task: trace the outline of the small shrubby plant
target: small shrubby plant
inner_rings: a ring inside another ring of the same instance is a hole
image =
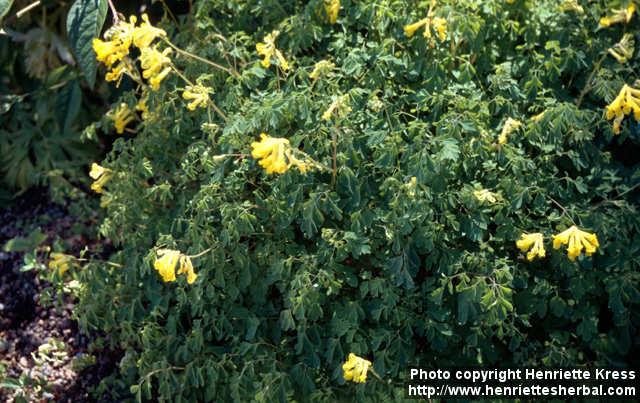
[[[120,18],[92,44],[107,80],[133,82],[104,118],[121,134],[110,153],[90,170],[105,215],[99,230],[118,247],[109,264],[93,261],[82,272],[82,295],[78,315],[83,328],[104,330],[124,353],[113,395],[174,401],[279,400],[402,399],[407,367],[637,365],[640,246],[638,84],[640,61],[632,46],[638,35],[635,2],[568,1],[337,1],[195,2],[188,16],[152,22],[147,16]]]

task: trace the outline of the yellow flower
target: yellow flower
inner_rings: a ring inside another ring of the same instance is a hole
[[[160,249],[157,253],[159,257],[154,263],[154,267],[156,271],[160,274],[164,282],[172,282],[176,280],[176,275],[175,268],[180,258],[181,253],[179,251],[167,249]]]
[[[608,53],[612,55],[620,63],[625,63],[633,56],[635,41],[632,34],[626,33],[618,43],[608,49]]]
[[[177,274],[187,274],[187,284],[195,282],[197,275],[194,271],[190,257],[176,250],[166,249],[161,249],[156,252],[159,257],[155,260],[154,265],[155,270],[160,274],[164,282],[172,282],[176,280],[176,266],[178,266]]]
[[[340,8],[340,0],[324,0],[324,6],[329,22],[329,23],[334,24],[336,23]]]
[[[622,121],[626,115],[629,115],[632,111],[636,121],[640,121],[640,90],[631,87],[625,84],[620,91],[617,97],[612,102],[612,103],[606,106],[606,119],[609,120],[614,119],[613,124],[613,130],[615,134],[619,134]]]
[[[491,204],[496,203],[498,199],[499,195],[486,189],[480,189],[482,190],[477,190],[473,192],[473,193],[477,200],[481,202],[487,202]]]
[[[61,253],[53,252],[49,255],[50,259],[48,265],[49,269],[58,270],[59,274],[62,275],[72,266],[75,264],[75,256],[65,254]]]
[[[171,70],[170,63],[171,65],[171,60],[168,56],[171,52],[171,48],[167,48],[161,52],[155,48],[147,47],[141,50],[140,59],[143,70],[143,77],[149,80],[149,84],[153,90],[158,90],[161,81],[168,75]]]
[[[537,123],[538,122],[543,118],[546,112],[546,110],[542,111],[542,112],[531,117],[531,120]]]
[[[508,137],[511,133],[523,124],[518,120],[513,119],[509,117],[506,121],[499,136],[498,141],[499,145],[503,145],[507,143]]]
[[[403,29],[405,34],[408,38],[412,37],[418,29],[424,27],[423,36],[429,40],[432,36],[432,28],[440,41],[446,40],[447,34],[447,21],[445,18],[437,17],[433,17],[433,11],[427,17],[412,24],[405,25]]]
[[[183,274],[183,273],[187,275],[187,283],[190,284],[194,283],[197,278],[197,275],[194,270],[190,257],[186,255],[180,255],[180,266],[178,270],[178,274]]]
[[[187,86],[184,91],[182,95],[183,99],[188,100],[193,100],[187,105],[187,109],[192,111],[199,107],[206,107],[210,99],[209,96],[209,90],[207,87],[200,85],[196,85],[194,86]]]
[[[313,70],[309,76],[314,81],[328,74],[335,68],[335,64],[327,60],[321,60],[315,64]]]
[[[437,17],[433,19],[433,27],[436,32],[438,37],[440,41],[442,41],[446,40],[447,36],[447,23],[446,19],[438,17]]]
[[[252,153],[252,157],[259,160],[259,165],[266,170],[267,174],[278,173],[284,173],[292,166],[297,167],[301,173],[306,173],[310,166],[307,162],[299,159],[295,156],[288,140],[284,138],[273,138],[264,133],[260,133],[261,141],[251,143]]]
[[[98,38],[94,38],[92,42],[92,46],[96,54],[96,59],[104,64],[108,67],[110,67],[115,63],[123,59],[123,58],[128,55],[129,46],[124,46],[120,43],[113,41],[103,41]]]
[[[262,66],[266,68],[270,67],[271,63],[271,58],[275,55],[280,64],[280,68],[286,72],[289,68],[288,63],[280,51],[276,48],[275,44],[275,40],[280,33],[277,31],[273,31],[272,33],[265,36],[263,40],[265,42],[260,42],[256,44],[256,49],[259,55],[264,57],[261,62]]]
[[[628,23],[631,19],[636,9],[635,3],[630,3],[626,9],[614,9],[612,15],[601,18],[599,23],[601,28],[605,28],[615,24],[623,22]]]
[[[136,16],[131,16],[129,24],[125,21],[121,21],[116,25],[110,28],[105,34],[106,42],[98,38],[93,38],[92,45],[96,55],[96,59],[104,64],[109,68],[115,63],[121,60],[128,55],[129,49],[133,40],[133,31],[136,20]]]
[[[553,245],[554,249],[558,249],[563,245],[567,245],[568,258],[573,261],[581,252],[584,248],[586,256],[591,256],[599,246],[598,240],[596,234],[586,232],[579,229],[574,225],[559,234],[553,236]]]
[[[428,17],[411,24],[405,25],[403,29],[404,29],[405,35],[409,38],[410,38],[414,35],[417,30],[424,26],[429,24],[429,22],[430,18]]]
[[[578,13],[579,14],[583,14],[584,10],[582,6],[576,1],[578,0],[566,0],[561,4],[558,7],[560,11],[573,11]]]
[[[261,166],[266,170],[267,174],[276,173],[284,173],[289,168],[286,160],[285,153],[290,146],[288,140],[284,138],[273,138],[264,133],[260,133],[261,141],[257,142],[252,142],[251,146],[252,150],[251,156],[256,159],[260,159],[259,164]]]
[[[135,46],[141,49],[149,47],[155,38],[160,37],[165,37],[166,33],[163,29],[157,28],[152,26],[149,21],[148,15],[146,13],[142,15],[142,22],[139,27],[134,28],[132,35],[133,35],[133,42]]]
[[[143,94],[139,100],[136,105],[136,110],[141,112],[141,117],[143,120],[147,120],[149,116],[149,110],[147,105],[148,95],[149,94],[144,93]]]
[[[89,175],[94,181],[91,186],[91,189],[98,193],[103,193],[103,186],[108,182],[112,175],[112,171],[97,164],[98,163],[93,163],[90,171]]]
[[[131,111],[126,103],[121,103],[116,110],[108,113],[108,116],[113,120],[116,131],[119,134],[123,134],[126,126],[128,124],[135,119],[133,112]]]
[[[334,116],[339,118],[343,118],[351,111],[351,107],[349,105],[349,98],[348,94],[345,94],[334,98],[328,109],[324,112],[322,116],[322,120],[328,121]]]
[[[527,252],[527,258],[530,262],[537,256],[541,258],[545,257],[545,251],[543,241],[543,235],[540,233],[534,233],[530,234],[522,234],[520,239],[516,242],[516,246],[523,252]]]
[[[124,62],[120,62],[109,71],[107,73],[105,76],[105,80],[108,81],[115,81],[117,82],[116,86],[119,86],[121,80],[123,75],[127,72],[127,66]]]
[[[352,381],[356,383],[362,383],[366,382],[367,375],[368,369],[372,366],[372,362],[365,359],[357,356],[353,353],[350,353],[346,362],[342,366],[344,379],[348,381]]]

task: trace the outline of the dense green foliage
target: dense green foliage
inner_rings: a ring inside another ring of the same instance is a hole
[[[171,58],[186,76],[214,89],[212,99],[228,119],[204,109],[188,110],[180,97],[184,83],[173,73],[148,98],[149,116],[128,126],[138,132],[118,139],[102,165],[114,171],[101,199],[106,215],[100,231],[120,248],[111,260],[122,267],[94,262],[83,273],[83,295],[78,316],[85,329],[103,329],[125,354],[110,392],[123,399],[130,392],[142,399],[209,401],[232,399],[283,400],[402,397],[407,366],[502,365],[506,366],[637,365],[640,292],[639,126],[628,116],[617,136],[603,114],[622,86],[638,80],[639,55],[622,64],[606,53],[627,31],[639,40],[638,19],[598,30],[598,19],[624,3],[582,2],[584,12],[560,8],[562,1],[442,1],[433,10],[448,21],[448,39],[406,38],[402,27],[425,17],[430,3],[401,0],[343,1],[336,24],[329,24],[321,1],[196,1],[189,14],[160,22],[173,42],[193,53],[238,70],[238,77],[173,52]],[[337,139],[337,177],[333,185],[330,169],[268,175],[248,153],[261,132],[284,138],[327,167],[332,167],[332,137]],[[152,266],[159,248],[175,249],[191,255],[212,249],[192,261],[199,278],[189,286],[183,276],[166,284]],[[601,246],[593,256],[568,260],[565,247],[553,251],[551,237],[574,224],[597,235]],[[350,351],[371,360],[382,381],[370,376],[365,385],[344,384],[341,366]],[[289,73],[262,66],[254,45],[273,30],[281,31],[275,43],[291,66]],[[543,232],[548,257],[528,262],[514,244],[523,232]],[[336,96],[347,94],[351,111],[341,118],[325,121],[320,118]],[[508,117],[524,122],[502,146],[497,140]],[[316,61],[331,60],[337,67],[317,80],[309,78]],[[473,194],[482,188],[495,192],[497,200],[481,202]],[[126,93],[121,99],[134,109],[141,90]]]
[[[0,2],[0,15],[6,14],[4,20],[0,17],[0,77],[0,185],[0,200],[33,186],[53,184],[54,193],[69,193],[75,191],[69,182],[76,185],[86,182],[84,167],[98,155],[98,140],[94,132],[84,130],[98,115],[103,107],[102,97],[98,92],[88,93],[67,40],[65,25],[69,4],[65,2],[55,1],[29,8],[18,16],[18,12],[34,2],[18,2],[11,8],[13,2]]]

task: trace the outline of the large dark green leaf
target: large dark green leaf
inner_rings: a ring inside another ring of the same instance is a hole
[[[95,77],[97,68],[97,64],[92,46],[92,40],[99,35],[105,20],[107,12],[107,4],[106,0],[76,0],[72,6],[67,17],[67,31],[69,40],[77,61],[89,85],[93,87],[95,83]]]
[[[13,3],[13,0],[0,0],[0,20],[7,14],[11,7]]]

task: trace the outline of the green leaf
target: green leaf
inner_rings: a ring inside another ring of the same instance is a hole
[[[26,237],[16,237],[7,241],[3,248],[4,252],[25,252],[30,251],[34,249],[48,238],[39,228],[33,231]]]
[[[1,19],[7,14],[11,7],[13,3],[13,0],[0,0],[0,19]]]
[[[96,56],[92,47],[92,40],[99,36],[107,14],[107,0],[76,0],[70,9],[67,19],[67,29],[68,37],[78,63],[85,76],[87,82],[92,89],[94,85],[97,67]]]

